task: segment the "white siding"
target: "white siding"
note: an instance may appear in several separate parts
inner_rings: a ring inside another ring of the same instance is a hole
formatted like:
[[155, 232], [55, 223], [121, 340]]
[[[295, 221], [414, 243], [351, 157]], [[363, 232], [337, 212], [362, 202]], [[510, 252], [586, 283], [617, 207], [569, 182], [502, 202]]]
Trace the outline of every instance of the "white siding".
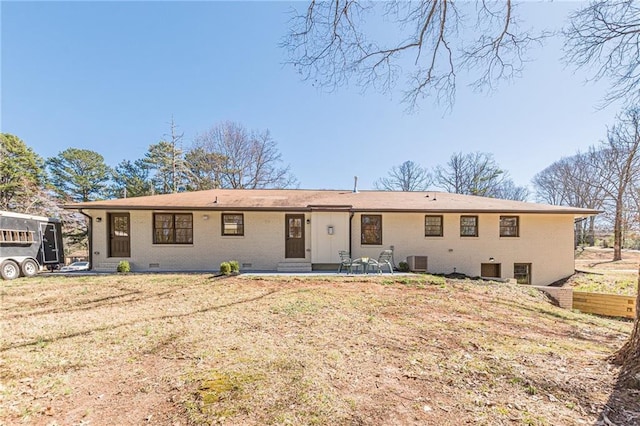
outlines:
[[[311, 217], [311, 255], [312, 263], [319, 263], [323, 264], [330, 263], [339, 263], [338, 251], [343, 250], [349, 250], [349, 212], [314, 212]], [[333, 229], [333, 234], [331, 235], [327, 232], [330, 225]]]

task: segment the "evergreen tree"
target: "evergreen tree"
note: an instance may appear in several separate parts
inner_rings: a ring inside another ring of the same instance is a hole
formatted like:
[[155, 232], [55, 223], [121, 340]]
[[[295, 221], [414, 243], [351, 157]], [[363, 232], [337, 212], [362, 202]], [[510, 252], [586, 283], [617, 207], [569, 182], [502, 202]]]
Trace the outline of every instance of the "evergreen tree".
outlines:
[[70, 148], [47, 160], [46, 165], [50, 175], [50, 182], [55, 192], [60, 198], [80, 202], [91, 201], [107, 197], [107, 185], [111, 171], [104, 161], [103, 156], [94, 151], [74, 148]]
[[7, 210], [26, 211], [32, 201], [32, 197], [39, 191], [44, 182], [44, 161], [18, 137], [3, 132], [0, 136], [0, 209]]

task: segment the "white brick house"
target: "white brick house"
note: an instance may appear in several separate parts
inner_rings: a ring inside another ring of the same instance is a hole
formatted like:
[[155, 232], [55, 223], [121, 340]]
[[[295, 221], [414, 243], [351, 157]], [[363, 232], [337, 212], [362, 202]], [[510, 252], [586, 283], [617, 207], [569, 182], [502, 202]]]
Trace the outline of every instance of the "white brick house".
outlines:
[[366, 256], [375, 258], [382, 250], [393, 248], [396, 265], [409, 257], [425, 261], [430, 273], [460, 272], [470, 276], [491, 276], [503, 278], [517, 278], [524, 283], [547, 285], [574, 273], [574, 219], [599, 213], [592, 210], [436, 192], [342, 191], [336, 190], [212, 190], [69, 204], [66, 208], [80, 210], [90, 221], [90, 251], [93, 270], [114, 270], [119, 260], [129, 260], [133, 271], [216, 271], [223, 260], [238, 260], [243, 271], [269, 271], [284, 270], [296, 264], [300, 270], [337, 268], [339, 250], [349, 250], [354, 258]]

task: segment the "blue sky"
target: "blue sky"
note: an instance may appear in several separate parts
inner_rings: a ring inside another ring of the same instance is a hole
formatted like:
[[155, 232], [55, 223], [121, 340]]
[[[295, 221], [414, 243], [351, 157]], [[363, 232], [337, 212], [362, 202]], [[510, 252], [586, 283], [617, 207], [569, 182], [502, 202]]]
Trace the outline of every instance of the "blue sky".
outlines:
[[[71, 147], [97, 150], [112, 167], [124, 159], [142, 159], [149, 145], [158, 142], [168, 133], [171, 116], [184, 134], [185, 149], [195, 136], [224, 120], [236, 121], [251, 129], [271, 131], [284, 160], [304, 188], [350, 189], [357, 174], [360, 189], [368, 189], [393, 166], [411, 160], [429, 168], [446, 162], [453, 152], [489, 151], [518, 185], [529, 185], [533, 176], [560, 157], [572, 155], [604, 138], [618, 111], [616, 104], [604, 109], [597, 108], [606, 90], [606, 83], [585, 83], [587, 74], [568, 69], [561, 63], [561, 40], [553, 39], [528, 54], [531, 59], [522, 77], [491, 94], [479, 94], [459, 84], [456, 102], [451, 113], [425, 99], [416, 113], [408, 114], [399, 94], [384, 95], [351, 86], [328, 94], [301, 80], [292, 68], [284, 65], [285, 51], [278, 46], [286, 33], [290, 7], [303, 7], [303, 3], [266, 2], [1, 2], [1, 132], [16, 134], [45, 159]], [[575, 2], [523, 3], [519, 12], [526, 26], [540, 28], [561, 26], [569, 12], [582, 4]]]

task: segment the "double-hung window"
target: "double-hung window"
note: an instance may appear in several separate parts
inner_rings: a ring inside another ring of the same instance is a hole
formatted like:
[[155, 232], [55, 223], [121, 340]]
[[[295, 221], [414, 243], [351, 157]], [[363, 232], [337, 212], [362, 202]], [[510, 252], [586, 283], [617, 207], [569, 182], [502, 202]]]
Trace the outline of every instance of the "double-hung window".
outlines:
[[460, 237], [478, 237], [478, 216], [460, 216]]
[[222, 216], [222, 236], [244, 236], [244, 215], [236, 213], [232, 214], [224, 213]]
[[425, 218], [425, 237], [443, 237], [443, 215], [426, 215]]
[[190, 213], [154, 213], [154, 225], [153, 244], [193, 244], [193, 215]]
[[382, 245], [382, 215], [361, 215], [361, 244], [366, 245]]
[[500, 237], [519, 237], [519, 216], [500, 216]]

